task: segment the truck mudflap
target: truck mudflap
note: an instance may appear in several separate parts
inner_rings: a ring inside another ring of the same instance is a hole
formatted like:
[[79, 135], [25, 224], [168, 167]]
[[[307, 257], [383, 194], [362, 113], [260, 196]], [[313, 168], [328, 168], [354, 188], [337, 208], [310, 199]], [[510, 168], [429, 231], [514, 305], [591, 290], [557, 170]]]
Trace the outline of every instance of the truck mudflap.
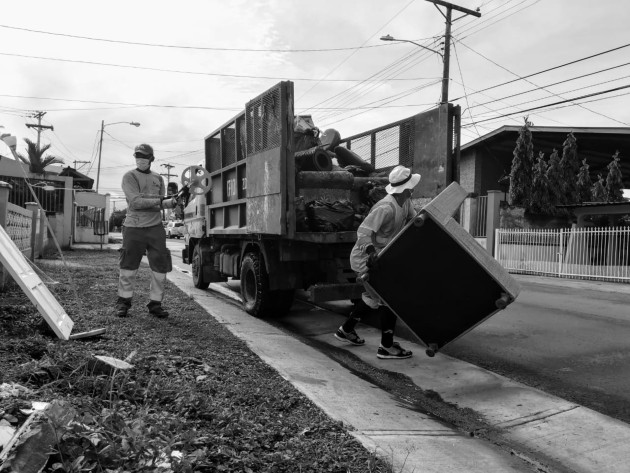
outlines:
[[432, 201], [411, 221], [402, 230], [379, 255], [377, 266], [371, 270], [364, 284], [374, 290], [385, 304], [411, 329], [426, 346], [427, 356], [434, 356], [436, 352], [460, 337], [515, 300], [521, 287], [502, 266], [465, 230], [451, 217], [466, 196], [466, 192], [457, 184], [453, 183]]
[[306, 291], [307, 299], [309, 302], [314, 303], [338, 300], [346, 300], [359, 299], [365, 290], [362, 284], [356, 283], [338, 283], [336, 284], [318, 284], [310, 286]]

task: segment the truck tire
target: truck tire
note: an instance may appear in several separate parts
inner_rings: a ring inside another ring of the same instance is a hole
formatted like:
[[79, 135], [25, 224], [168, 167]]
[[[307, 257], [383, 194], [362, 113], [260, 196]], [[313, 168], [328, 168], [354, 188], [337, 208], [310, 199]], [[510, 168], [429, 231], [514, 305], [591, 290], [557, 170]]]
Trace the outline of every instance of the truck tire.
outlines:
[[268, 288], [268, 276], [266, 272], [262, 258], [258, 253], [249, 253], [244, 256], [241, 266], [241, 276], [240, 283], [244, 309], [248, 313], [256, 317], [267, 317], [274, 311], [272, 295]]
[[191, 264], [192, 268], [193, 283], [196, 288], [203, 289], [207, 289], [209, 285], [209, 282], [204, 281], [203, 274], [202, 257], [200, 245], [198, 244], [194, 246]]

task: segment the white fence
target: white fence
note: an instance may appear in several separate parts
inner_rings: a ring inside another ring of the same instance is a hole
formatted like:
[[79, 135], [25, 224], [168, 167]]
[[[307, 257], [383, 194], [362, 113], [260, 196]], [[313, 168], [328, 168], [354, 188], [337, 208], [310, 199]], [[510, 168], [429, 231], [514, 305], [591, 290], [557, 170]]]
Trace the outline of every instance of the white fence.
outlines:
[[496, 229], [495, 257], [508, 271], [516, 273], [551, 275], [565, 277], [623, 282], [630, 282], [630, 228], [581, 228], [559, 229]]

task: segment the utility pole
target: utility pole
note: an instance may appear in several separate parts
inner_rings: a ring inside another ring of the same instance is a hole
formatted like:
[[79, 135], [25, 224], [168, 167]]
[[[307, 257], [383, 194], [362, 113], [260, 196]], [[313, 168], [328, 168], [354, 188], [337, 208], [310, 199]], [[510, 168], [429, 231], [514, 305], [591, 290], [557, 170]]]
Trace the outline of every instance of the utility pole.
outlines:
[[166, 176], [167, 178], [167, 186], [169, 182], [170, 184], [170, 177], [172, 176], [176, 176], [176, 174], [170, 172], [170, 169], [174, 168], [176, 166], [166, 163], [168, 164], [161, 164], [160, 166], [164, 167], [167, 169], [167, 173], [162, 173], [159, 175]]
[[54, 129], [52, 125], [51, 126], [41, 125], [41, 121], [42, 117], [46, 114], [46, 112], [40, 111], [35, 114], [32, 118], [36, 118], [38, 120], [38, 124], [26, 124], [26, 127], [31, 128], [36, 128], [38, 136], [37, 137], [37, 148], [39, 151], [40, 147], [40, 137], [42, 129], [49, 129], [54, 131]]
[[[445, 17], [446, 23], [446, 27], [444, 43], [443, 68], [442, 93], [441, 104], [448, 104], [449, 77], [450, 71], [450, 53], [451, 31], [451, 26], [453, 22], [468, 15], [479, 17], [482, 15], [478, 10], [474, 11], [442, 0], [425, 0], [434, 4], [440, 13]], [[465, 14], [452, 21], [452, 11], [455, 10]], [[446, 8], [446, 14], [437, 6], [439, 5]]]
[[[170, 170], [176, 166], [167, 163], [165, 164], [161, 164], [161, 166], [166, 168], [167, 169], [167, 173], [163, 173], [159, 174], [167, 177], [167, 187], [169, 183], [170, 185], [170, 177], [172, 176], [176, 176], [176, 174], [175, 173], [171, 174]], [[166, 214], [165, 210], [162, 210], [163, 216], [163, 220], [166, 220]], [[169, 212], [169, 218], [170, 216], [173, 211], [172, 208]]]
[[74, 163], [74, 169], [77, 170], [77, 166], [76, 168], [77, 163], [82, 164], [88, 164], [91, 162], [87, 161], [80, 161], [76, 160], [72, 162]]

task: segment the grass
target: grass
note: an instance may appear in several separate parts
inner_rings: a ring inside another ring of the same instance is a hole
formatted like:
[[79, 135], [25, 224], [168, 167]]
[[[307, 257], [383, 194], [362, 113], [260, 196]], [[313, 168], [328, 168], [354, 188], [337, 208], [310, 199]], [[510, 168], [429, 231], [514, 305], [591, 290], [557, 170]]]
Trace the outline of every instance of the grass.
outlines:
[[[30, 406], [31, 401], [55, 401], [47, 421], [54, 431], [53, 451], [44, 470], [48, 472], [124, 472], [128, 471], [229, 472], [392, 472], [388, 462], [367, 450], [339, 422], [333, 421], [185, 294], [168, 282], [166, 305], [172, 315], [167, 320], [155, 319], [147, 313], [149, 270], [142, 267], [138, 276], [138, 291], [129, 318], [121, 319], [113, 315], [118, 273], [116, 251], [70, 251], [64, 255], [70, 266], [79, 301], [64, 266], [57, 260], [39, 260], [38, 265], [51, 280], [47, 285], [75, 323], [73, 334], [103, 327], [108, 329], [104, 337], [63, 342], [54, 336], [34, 307], [15, 284], [10, 283], [0, 299], [0, 382], [20, 384], [32, 390], [31, 394], [0, 399], [0, 417], [12, 416], [23, 422], [26, 416], [19, 410]], [[130, 370], [110, 370], [94, 361], [94, 355], [104, 355], [120, 359], [132, 356]]]

